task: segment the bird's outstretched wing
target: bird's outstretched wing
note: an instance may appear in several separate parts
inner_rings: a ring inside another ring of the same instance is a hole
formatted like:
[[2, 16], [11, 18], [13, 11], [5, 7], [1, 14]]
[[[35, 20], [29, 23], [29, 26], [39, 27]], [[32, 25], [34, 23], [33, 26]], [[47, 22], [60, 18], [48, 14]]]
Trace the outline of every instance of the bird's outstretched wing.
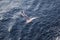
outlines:
[[30, 23], [31, 22], [35, 19], [39, 17], [33, 17], [28, 19], [27, 18], [26, 23]]

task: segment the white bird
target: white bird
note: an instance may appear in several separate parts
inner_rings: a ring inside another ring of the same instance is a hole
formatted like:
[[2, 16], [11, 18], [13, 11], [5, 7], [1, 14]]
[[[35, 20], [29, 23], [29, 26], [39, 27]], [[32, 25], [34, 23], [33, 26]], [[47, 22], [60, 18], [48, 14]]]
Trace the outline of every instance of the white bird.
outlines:
[[27, 16], [24, 12], [23, 10], [22, 13], [20, 15], [24, 17], [25, 17], [26, 21], [26, 23], [30, 23], [31, 22], [35, 19], [39, 17], [33, 17], [31, 18]]

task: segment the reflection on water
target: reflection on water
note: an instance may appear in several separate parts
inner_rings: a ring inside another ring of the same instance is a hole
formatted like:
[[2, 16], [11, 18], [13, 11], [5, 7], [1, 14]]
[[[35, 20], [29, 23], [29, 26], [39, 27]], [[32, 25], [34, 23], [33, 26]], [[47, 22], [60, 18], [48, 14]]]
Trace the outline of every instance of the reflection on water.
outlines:
[[56, 40], [60, 40], [60, 39], [59, 35], [56, 39]]

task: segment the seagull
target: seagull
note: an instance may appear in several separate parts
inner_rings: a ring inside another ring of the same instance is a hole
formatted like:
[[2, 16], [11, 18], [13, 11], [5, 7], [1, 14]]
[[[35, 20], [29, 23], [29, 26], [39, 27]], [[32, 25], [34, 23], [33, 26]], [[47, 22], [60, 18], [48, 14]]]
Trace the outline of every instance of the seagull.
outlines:
[[35, 19], [39, 17], [33, 17], [31, 18], [27, 16], [24, 12], [23, 10], [22, 13], [20, 15], [24, 17], [25, 17], [26, 21], [26, 23], [30, 23], [31, 22]]

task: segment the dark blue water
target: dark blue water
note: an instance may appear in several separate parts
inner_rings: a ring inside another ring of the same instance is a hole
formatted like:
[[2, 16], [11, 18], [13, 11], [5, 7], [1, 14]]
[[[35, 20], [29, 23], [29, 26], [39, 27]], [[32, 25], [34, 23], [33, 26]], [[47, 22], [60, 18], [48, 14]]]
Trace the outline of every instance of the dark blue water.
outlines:
[[[60, 0], [0, 0], [0, 40], [60, 40], [58, 39], [60, 35]], [[26, 20], [29, 18], [33, 18], [34, 17], [39, 17], [35, 19], [28, 23], [26, 23]], [[23, 16], [19, 14], [23, 14], [23, 10], [24, 12], [27, 16]]]

